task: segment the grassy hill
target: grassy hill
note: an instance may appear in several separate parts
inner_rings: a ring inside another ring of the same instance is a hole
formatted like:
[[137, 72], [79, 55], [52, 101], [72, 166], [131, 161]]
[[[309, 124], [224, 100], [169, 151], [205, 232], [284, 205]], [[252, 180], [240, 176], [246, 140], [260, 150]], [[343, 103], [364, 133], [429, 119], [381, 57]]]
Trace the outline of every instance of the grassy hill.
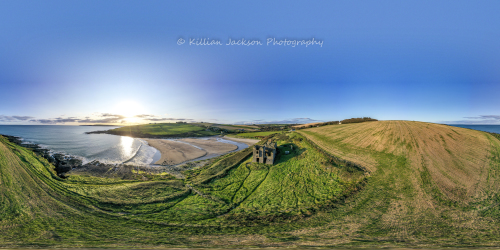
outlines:
[[238, 138], [242, 138], [257, 139], [265, 137], [274, 134], [278, 134], [282, 132], [280, 131], [266, 131], [262, 132], [252, 132], [248, 133], [230, 134], [226, 136]]
[[359, 233], [360, 229], [367, 239], [390, 240], [406, 242], [413, 244], [431, 242], [442, 244], [489, 244], [498, 245], [500, 238], [498, 208], [500, 181], [500, 141], [494, 136], [484, 132], [444, 125], [419, 122], [395, 121], [379, 121], [375, 122], [329, 126], [304, 130], [299, 132], [332, 154], [367, 167], [371, 173], [368, 184], [360, 195], [353, 199], [349, 206], [356, 216], [351, 217], [350, 221]]
[[237, 125], [221, 124], [214, 124], [213, 126], [223, 129], [224, 129], [230, 132], [237, 132], [241, 130], [250, 131], [256, 131], [260, 129], [256, 126]]
[[[185, 172], [186, 179], [174, 179], [146, 178], [150, 181], [103, 178], [74, 174], [65, 179], [58, 178], [53, 171], [53, 166], [27, 149], [15, 145], [0, 136], [0, 246], [5, 247], [165, 247], [228, 246], [493, 246], [500, 244], [500, 215], [498, 191], [500, 187], [500, 142], [494, 135], [483, 132], [429, 123], [394, 121], [378, 121], [366, 123], [327, 126], [302, 130], [298, 133], [278, 134], [271, 137], [278, 143], [280, 156], [273, 166], [250, 162], [251, 148], [220, 157], [205, 167]], [[362, 166], [368, 173], [359, 170], [355, 164]]]
[[127, 136], [143, 138], [151, 138], [174, 137], [196, 137], [216, 135], [220, 134], [220, 132], [208, 131], [206, 129], [206, 124], [175, 123], [174, 123], [160, 123], [156, 124], [148, 124], [132, 126], [127, 126], [114, 129], [106, 131], [106, 133], [111, 134]]
[[[53, 172], [53, 166], [27, 149], [15, 145], [0, 136], [0, 229], [0, 246], [66, 246], [190, 246], [275, 244], [276, 239], [283, 238], [282, 233], [293, 229], [323, 224], [322, 220], [303, 220], [339, 202], [360, 188], [365, 178], [363, 172], [346, 169], [330, 164], [327, 158], [312, 147], [298, 135], [291, 137], [281, 135], [277, 140], [281, 154], [273, 166], [250, 162], [251, 148], [223, 156], [208, 167], [186, 173], [188, 179], [146, 181], [103, 178], [74, 174], [65, 179], [60, 178]], [[263, 235], [254, 241], [240, 243], [254, 234]], [[285, 156], [284, 151], [291, 152]]]

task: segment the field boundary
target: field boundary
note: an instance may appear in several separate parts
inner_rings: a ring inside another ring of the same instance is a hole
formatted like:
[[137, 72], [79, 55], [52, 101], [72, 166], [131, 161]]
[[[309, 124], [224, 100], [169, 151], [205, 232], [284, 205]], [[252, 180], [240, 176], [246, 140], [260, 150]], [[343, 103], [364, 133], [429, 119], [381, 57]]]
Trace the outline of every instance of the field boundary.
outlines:
[[360, 171], [367, 173], [371, 173], [366, 167], [344, 159], [342, 159], [328, 152], [317, 144], [315, 143], [311, 140], [305, 135], [301, 133], [298, 134], [301, 134], [308, 143], [319, 152], [329, 159], [331, 163], [332, 162], [338, 165], [347, 167], [348, 168], [355, 168]]

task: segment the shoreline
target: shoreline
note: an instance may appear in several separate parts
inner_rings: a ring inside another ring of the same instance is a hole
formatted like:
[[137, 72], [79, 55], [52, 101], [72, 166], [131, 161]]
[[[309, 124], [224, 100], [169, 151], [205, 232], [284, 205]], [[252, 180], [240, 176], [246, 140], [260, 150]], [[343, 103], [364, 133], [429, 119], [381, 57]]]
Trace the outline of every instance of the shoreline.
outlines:
[[85, 157], [51, 149], [50, 146], [45, 145], [28, 141], [24, 137], [2, 134], [0, 136], [5, 138], [10, 142], [14, 144], [27, 149], [39, 156], [45, 159], [54, 166], [54, 169], [59, 177], [65, 178], [66, 174], [74, 170], [99, 167], [108, 168], [128, 165], [133, 167], [146, 166], [150, 166], [151, 164], [128, 163], [138, 156], [141, 147], [148, 144], [146, 143], [141, 144], [132, 157], [121, 162], [113, 163], [106, 162], [106, 159], [96, 159], [85, 161]]
[[[140, 146], [131, 157], [120, 162], [110, 163], [103, 159], [97, 159], [86, 161], [83, 156], [69, 154], [64, 152], [59, 152], [43, 145], [26, 141], [23, 137], [5, 135], [11, 142], [29, 149], [33, 151], [53, 164], [58, 175], [62, 176], [74, 169], [79, 169], [88, 166], [115, 166], [129, 164], [127, 165], [156, 167], [165, 166], [178, 166], [190, 162], [206, 160], [223, 155], [242, 150], [258, 142], [260, 140], [234, 138], [225, 136], [217, 135], [200, 137], [152, 138], [134, 138], [134, 139], [143, 141], [143, 145]], [[148, 156], [148, 160], [143, 164], [137, 164], [136, 160], [139, 152], [144, 145], [153, 148], [157, 152], [152, 156]], [[151, 141], [166, 141], [166, 145], [161, 146]]]
[[146, 141], [147, 141], [148, 145], [155, 148], [161, 153], [161, 159], [149, 165], [156, 166], [178, 166], [189, 162], [208, 159], [234, 152], [242, 150], [258, 142], [260, 140], [244, 139], [239, 139], [235, 140], [231, 138], [216, 136], [209, 137], [182, 138], [174, 139], [168, 138], [161, 139], [141, 138]]

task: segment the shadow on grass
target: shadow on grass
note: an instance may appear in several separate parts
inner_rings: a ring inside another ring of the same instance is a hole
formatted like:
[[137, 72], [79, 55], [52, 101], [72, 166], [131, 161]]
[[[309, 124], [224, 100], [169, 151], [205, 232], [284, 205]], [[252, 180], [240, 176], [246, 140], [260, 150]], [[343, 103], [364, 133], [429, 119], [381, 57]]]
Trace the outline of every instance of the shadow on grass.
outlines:
[[295, 157], [302, 157], [304, 152], [308, 149], [304, 148], [301, 148], [296, 145], [297, 144], [291, 143], [288, 143], [278, 146], [277, 153], [277, 158], [273, 164], [277, 164], [285, 162]]

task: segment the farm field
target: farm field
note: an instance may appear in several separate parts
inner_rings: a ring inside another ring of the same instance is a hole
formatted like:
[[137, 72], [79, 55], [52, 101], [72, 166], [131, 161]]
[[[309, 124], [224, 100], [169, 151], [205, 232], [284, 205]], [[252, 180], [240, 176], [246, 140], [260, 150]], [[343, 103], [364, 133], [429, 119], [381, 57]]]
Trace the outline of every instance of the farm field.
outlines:
[[266, 131], [262, 132], [255, 132], [247, 133], [231, 134], [226, 135], [229, 137], [244, 138], [257, 139], [274, 134], [281, 133], [281, 131]]
[[434, 242], [438, 244], [457, 244], [465, 242], [471, 244], [498, 245], [500, 238], [498, 205], [500, 185], [500, 142], [494, 135], [479, 131], [423, 122], [395, 121], [379, 121], [363, 123], [327, 126], [307, 129], [298, 132], [332, 154], [364, 166], [371, 172], [368, 183], [362, 192], [349, 203], [348, 207], [357, 214], [349, 222], [365, 235], [365, 239], [392, 240], [398, 239], [403, 242]]
[[235, 132], [241, 129], [243, 129], [246, 131], [257, 131], [260, 129], [256, 126], [236, 125], [218, 124], [213, 126], [218, 127], [222, 129], [225, 129], [231, 132]]
[[322, 122], [317, 122], [313, 123], [310, 123], [304, 124], [293, 126], [291, 127], [294, 128], [303, 128], [309, 126], [313, 126], [317, 124], [322, 124]]

